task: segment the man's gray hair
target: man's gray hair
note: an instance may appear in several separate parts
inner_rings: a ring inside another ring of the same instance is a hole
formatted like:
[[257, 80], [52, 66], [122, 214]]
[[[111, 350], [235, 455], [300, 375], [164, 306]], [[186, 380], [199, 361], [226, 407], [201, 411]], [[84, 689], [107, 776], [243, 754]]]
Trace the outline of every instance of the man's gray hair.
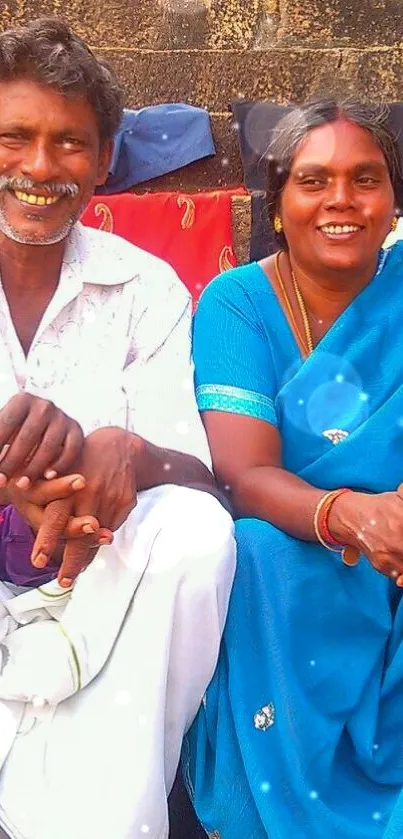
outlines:
[[123, 112], [123, 95], [121, 87], [108, 65], [94, 55], [84, 41], [75, 34], [66, 23], [59, 19], [50, 17], [41, 17], [21, 27], [8, 30], [0, 34], [0, 82], [28, 79], [50, 87], [67, 97], [78, 97], [86, 100], [93, 109], [97, 119], [101, 144], [108, 140], [112, 139], [121, 121]]

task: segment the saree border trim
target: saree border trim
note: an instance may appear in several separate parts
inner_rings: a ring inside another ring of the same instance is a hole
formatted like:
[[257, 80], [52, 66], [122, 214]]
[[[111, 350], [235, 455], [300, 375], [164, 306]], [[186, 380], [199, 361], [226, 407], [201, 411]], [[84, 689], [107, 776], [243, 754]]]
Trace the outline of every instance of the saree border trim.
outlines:
[[278, 421], [273, 400], [265, 395], [249, 390], [237, 387], [222, 385], [201, 385], [196, 388], [196, 397], [199, 411], [214, 410], [245, 415], [270, 422], [272, 424], [278, 426]]

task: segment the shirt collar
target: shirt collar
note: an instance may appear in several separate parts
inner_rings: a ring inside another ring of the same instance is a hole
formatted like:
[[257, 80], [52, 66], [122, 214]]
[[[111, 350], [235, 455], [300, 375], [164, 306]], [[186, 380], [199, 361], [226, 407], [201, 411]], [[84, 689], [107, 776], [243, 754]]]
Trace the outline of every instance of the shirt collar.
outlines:
[[142, 253], [135, 245], [116, 235], [84, 226], [81, 222], [77, 222], [72, 229], [66, 243], [66, 248], [63, 260], [62, 273], [68, 273], [77, 290], [85, 284], [108, 286], [121, 285], [138, 277], [136, 254]]

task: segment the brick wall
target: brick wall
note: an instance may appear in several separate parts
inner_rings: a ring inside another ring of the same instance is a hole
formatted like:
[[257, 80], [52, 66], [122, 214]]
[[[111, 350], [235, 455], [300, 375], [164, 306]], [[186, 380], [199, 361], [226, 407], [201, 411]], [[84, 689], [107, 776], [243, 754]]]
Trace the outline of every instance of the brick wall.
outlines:
[[95, 50], [107, 57], [124, 83], [128, 108], [167, 101], [183, 101], [209, 108], [218, 153], [215, 159], [195, 164], [179, 173], [166, 177], [153, 186], [161, 188], [179, 187], [185, 189], [240, 184], [242, 176], [235, 135], [228, 121], [228, 102], [238, 95], [271, 99], [282, 103], [340, 92], [373, 100], [403, 100], [403, 0], [0, 0], [0, 29], [20, 23], [44, 13], [60, 15], [67, 19]]

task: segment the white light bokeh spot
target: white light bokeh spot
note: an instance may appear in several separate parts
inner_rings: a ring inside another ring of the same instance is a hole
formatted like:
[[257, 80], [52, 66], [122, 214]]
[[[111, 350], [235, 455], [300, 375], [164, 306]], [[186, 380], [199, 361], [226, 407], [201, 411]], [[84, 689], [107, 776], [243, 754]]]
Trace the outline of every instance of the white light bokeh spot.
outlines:
[[307, 405], [307, 415], [308, 425], [314, 433], [321, 435], [326, 428], [339, 428], [345, 430], [359, 425], [367, 416], [366, 400], [362, 400], [360, 390], [353, 384], [347, 381], [338, 382], [334, 380], [320, 385], [312, 392]]
[[[274, 133], [272, 129], [273, 123], [273, 107], [271, 103], [265, 102], [258, 102], [249, 109], [244, 124], [245, 139], [252, 150], [263, 160], [268, 158], [268, 150], [271, 139]], [[298, 108], [296, 113], [301, 114]], [[244, 98], [242, 95], [238, 98]]]
[[284, 379], [281, 397], [281, 406], [284, 418], [300, 430], [321, 437], [330, 429], [339, 429], [346, 432], [346, 436], [362, 424], [368, 416], [370, 407], [370, 400], [357, 371], [345, 358], [319, 350], [307, 365], [303, 376], [299, 375], [301, 365], [294, 365], [288, 370]]

